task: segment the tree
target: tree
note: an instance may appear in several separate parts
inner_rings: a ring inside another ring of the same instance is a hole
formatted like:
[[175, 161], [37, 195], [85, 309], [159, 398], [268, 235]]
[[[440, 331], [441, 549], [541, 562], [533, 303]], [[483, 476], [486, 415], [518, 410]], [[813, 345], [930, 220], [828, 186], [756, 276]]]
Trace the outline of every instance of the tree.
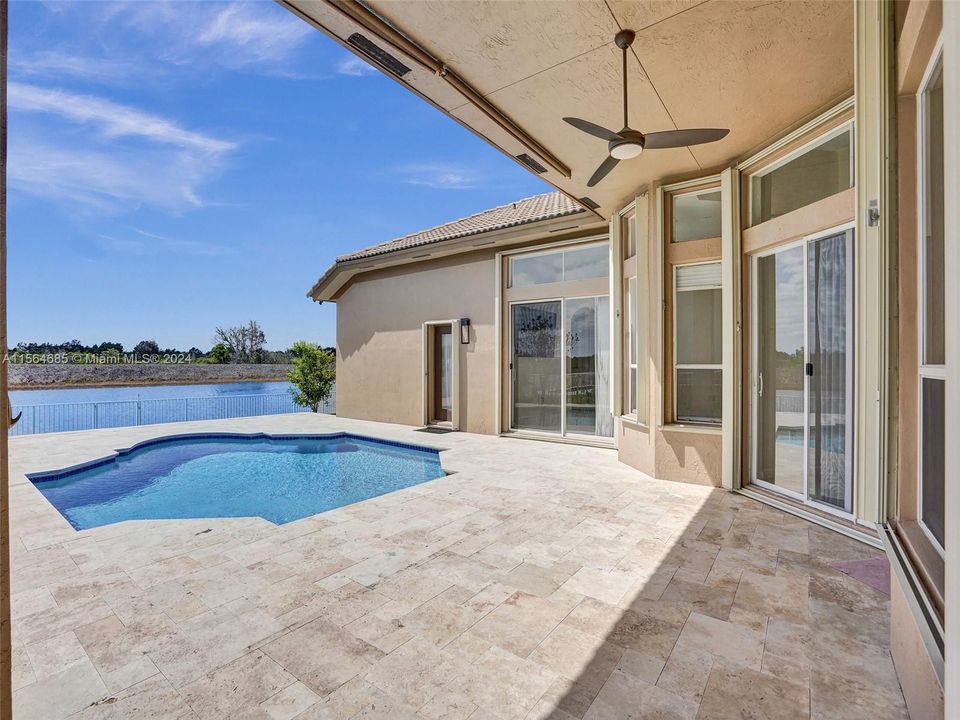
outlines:
[[207, 354], [211, 361], [217, 364], [225, 364], [230, 362], [232, 357], [231, 349], [222, 343], [216, 343]]
[[138, 355], [159, 354], [160, 351], [158, 343], [154, 340], [142, 340], [135, 345], [133, 352]]
[[308, 407], [314, 412], [318, 412], [321, 404], [329, 398], [334, 387], [336, 374], [334, 354], [312, 343], [305, 341], [297, 341], [291, 348], [294, 368], [288, 373], [288, 378], [294, 386], [291, 391], [295, 403], [303, 407]]
[[256, 321], [252, 320], [245, 325], [227, 328], [217, 327], [215, 331], [217, 341], [227, 346], [235, 362], [261, 362], [265, 344], [265, 334]]

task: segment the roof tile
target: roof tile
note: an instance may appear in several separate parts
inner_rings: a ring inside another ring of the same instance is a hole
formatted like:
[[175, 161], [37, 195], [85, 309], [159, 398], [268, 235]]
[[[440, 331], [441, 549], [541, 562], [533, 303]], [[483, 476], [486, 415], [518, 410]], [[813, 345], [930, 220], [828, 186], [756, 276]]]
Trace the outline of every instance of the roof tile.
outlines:
[[473, 215], [337, 257], [337, 263], [377, 256], [405, 249], [433, 244], [514, 226], [586, 212], [584, 208], [561, 193], [555, 191], [530, 197], [480, 212]]

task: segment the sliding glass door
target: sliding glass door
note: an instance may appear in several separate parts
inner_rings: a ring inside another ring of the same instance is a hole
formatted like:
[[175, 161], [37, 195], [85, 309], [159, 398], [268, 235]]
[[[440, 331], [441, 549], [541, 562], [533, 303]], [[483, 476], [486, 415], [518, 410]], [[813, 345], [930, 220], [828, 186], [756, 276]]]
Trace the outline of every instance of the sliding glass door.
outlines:
[[852, 511], [851, 441], [852, 381], [852, 230], [805, 241], [754, 259], [753, 316], [755, 320], [753, 418], [753, 480], [764, 487], [807, 501], [845, 512]]
[[612, 437], [613, 431], [610, 384], [611, 371], [609, 299], [607, 295], [512, 304], [511, 309], [511, 346], [512, 429], [571, 435]]
[[513, 429], [561, 433], [562, 383], [563, 366], [561, 353], [562, 329], [561, 301], [550, 301], [512, 305], [512, 339], [513, 355], [511, 365], [512, 375]]

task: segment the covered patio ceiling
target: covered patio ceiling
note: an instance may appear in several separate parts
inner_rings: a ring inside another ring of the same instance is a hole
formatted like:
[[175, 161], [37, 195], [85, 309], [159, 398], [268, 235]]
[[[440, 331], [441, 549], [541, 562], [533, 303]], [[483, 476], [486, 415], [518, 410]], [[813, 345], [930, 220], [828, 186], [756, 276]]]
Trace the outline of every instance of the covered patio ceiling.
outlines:
[[[628, 201], [637, 189], [650, 181], [714, 170], [738, 159], [853, 92], [853, 3], [845, 0], [802, 1], [692, 0], [582, 0], [565, 2], [405, 0], [334, 1], [330, 0], [281, 0], [285, 6], [369, 61], [348, 39], [357, 32], [411, 69], [400, 76], [389, 75], [512, 157], [526, 153], [547, 169], [540, 177], [573, 198], [589, 197], [599, 205], [598, 213], [605, 218]], [[636, 39], [628, 55], [631, 126], [646, 133], [688, 127], [726, 127], [732, 131], [723, 141], [695, 147], [644, 152], [639, 158], [624, 162], [594, 188], [587, 188], [587, 180], [606, 155], [606, 144], [563, 123], [563, 116], [577, 116], [618, 131], [622, 124], [621, 56], [612, 39], [619, 29], [636, 30]]]

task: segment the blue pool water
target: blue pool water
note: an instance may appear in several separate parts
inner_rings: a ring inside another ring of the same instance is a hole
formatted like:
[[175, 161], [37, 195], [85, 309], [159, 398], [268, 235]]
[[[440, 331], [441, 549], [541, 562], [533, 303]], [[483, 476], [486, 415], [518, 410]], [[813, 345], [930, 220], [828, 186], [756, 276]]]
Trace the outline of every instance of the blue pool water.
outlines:
[[69, 470], [29, 475], [30, 480], [76, 529], [81, 530], [132, 519], [175, 519], [260, 516], [278, 525], [444, 476], [437, 450], [339, 433], [325, 436], [241, 436], [225, 434], [159, 439], [120, 452], [116, 458]]

